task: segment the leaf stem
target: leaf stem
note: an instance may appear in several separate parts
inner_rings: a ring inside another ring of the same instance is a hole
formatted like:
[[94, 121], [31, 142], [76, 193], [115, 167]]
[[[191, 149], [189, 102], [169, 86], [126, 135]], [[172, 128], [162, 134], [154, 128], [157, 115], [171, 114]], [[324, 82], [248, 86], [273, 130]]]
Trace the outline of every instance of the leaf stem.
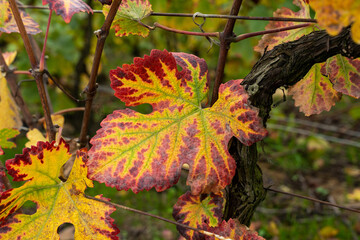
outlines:
[[[237, 19], [228, 19], [223, 32], [220, 33], [220, 50], [219, 54], [217, 67], [216, 72], [214, 85], [212, 95], [211, 101], [210, 102], [211, 106], [217, 101], [219, 88], [224, 76], [224, 72], [226, 60], [231, 41], [227, 40], [233, 36], [233, 30], [236, 20]], [[242, 0], [234, 0], [230, 13], [230, 15], [236, 16], [239, 12], [240, 7], [242, 3]]]
[[45, 118], [47, 127], [47, 133], [50, 142], [55, 140], [55, 136], [56, 132], [53, 126], [52, 120], [51, 119], [49, 105], [47, 100], [46, 95], [44, 84], [42, 79], [43, 73], [37, 70], [38, 64], [35, 56], [28, 36], [18, 8], [15, 0], [9, 0], [9, 3], [21, 36], [31, 64], [32, 69], [32, 73], [36, 80], [38, 90], [40, 97]]
[[182, 34], [189, 35], [200, 36], [215, 37], [219, 37], [219, 33], [217, 32], [210, 33], [204, 32], [206, 33], [198, 32], [193, 32], [181, 30], [176, 29], [168, 27], [167, 27], [156, 22], [154, 23], [154, 27], [160, 28], [167, 31]]
[[[316, 23], [317, 21], [316, 19], [304, 18], [295, 18], [273, 17], [265, 17], [243, 16], [224, 15], [218, 14], [206, 14], [198, 13], [196, 16], [198, 17], [228, 19], [248, 20], [263, 21], [275, 21], [296, 22], [309, 22]], [[149, 15], [151, 16], [180, 17], [193, 17], [195, 13], [167, 13], [157, 12], [153, 12]], [[27, 9], [35, 9], [46, 10], [50, 9], [48, 7], [40, 6], [35, 6], [25, 5], [21, 7], [18, 8]], [[94, 13], [102, 13], [102, 10], [93, 10]]]
[[86, 198], [94, 200], [100, 202], [116, 207], [116, 208], [125, 210], [137, 213], [143, 215], [152, 217], [169, 223], [198, 232], [211, 237], [216, 237], [217, 239], [226, 240], [232, 240], [231, 238], [227, 238], [201, 229], [196, 228], [167, 219], [163, 217], [159, 216], [149, 213], [139, 210], [131, 208], [126, 206], [113, 203], [112, 202], [90, 196], [83, 194]]
[[296, 194], [292, 193], [285, 192], [280, 190], [278, 190], [271, 188], [268, 187], [268, 188], [265, 187], [264, 189], [278, 193], [279, 193], [299, 198], [304, 199], [311, 201], [320, 203], [326, 205], [327, 205], [338, 208], [353, 212], [360, 213], [360, 210], [355, 209], [339, 205], [330, 202], [324, 201], [314, 198], [306, 196]]
[[100, 30], [100, 32], [97, 36], [98, 38], [94, 58], [91, 72], [89, 82], [86, 89], [87, 95], [87, 101], [86, 101], [84, 114], [81, 128], [80, 137], [79, 136], [80, 146], [82, 147], [86, 146], [87, 140], [87, 136], [88, 126], [90, 118], [91, 110], [93, 99], [96, 93], [96, 80], [103, 50], [104, 49], [105, 41], [109, 33], [110, 28], [120, 4], [121, 4], [122, 0], [114, 0], [111, 6], [108, 14], [103, 25]]
[[311, 25], [311, 23], [304, 23], [306, 24], [301, 24], [293, 26], [280, 28], [267, 30], [255, 32], [243, 34], [237, 36], [232, 39], [231, 41], [236, 42], [238, 42], [251, 37], [268, 34], [280, 32], [296, 29], [301, 28], [307, 27]]
[[50, 10], [48, 20], [46, 32], [45, 36], [44, 43], [41, 55], [39, 66], [39, 71], [43, 71], [44, 70], [45, 60], [45, 54], [47, 42], [49, 31], [51, 20], [51, 18], [53, 10], [51, 8]]
[[[70, 108], [61, 110], [52, 114], [53, 115], [61, 115], [65, 113], [72, 112], [80, 111], [84, 111], [86, 109], [83, 107], [76, 107], [74, 108]], [[45, 120], [45, 118], [42, 118], [38, 119], [38, 122], [41, 123]]]

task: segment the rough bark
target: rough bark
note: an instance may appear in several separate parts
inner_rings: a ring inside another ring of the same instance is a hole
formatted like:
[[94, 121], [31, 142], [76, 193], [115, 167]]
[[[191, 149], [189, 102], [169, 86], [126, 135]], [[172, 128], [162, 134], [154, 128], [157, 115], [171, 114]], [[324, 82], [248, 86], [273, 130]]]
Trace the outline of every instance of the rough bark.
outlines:
[[[265, 125], [270, 113], [272, 104], [272, 96], [278, 88], [292, 86], [303, 78], [314, 64], [324, 62], [330, 57], [340, 54], [346, 57], [355, 58], [360, 57], [360, 45], [356, 45], [351, 39], [350, 28], [345, 28], [338, 36], [330, 36], [324, 31], [317, 31], [303, 37], [295, 41], [279, 45], [272, 50], [265, 53], [254, 66], [250, 73], [246, 76], [242, 84], [244, 85], [250, 95], [251, 104], [259, 109], [264, 125]], [[249, 147], [242, 145], [238, 140], [234, 139], [229, 146], [229, 152], [233, 156], [237, 163], [237, 172], [231, 184], [227, 189], [227, 197], [224, 215], [224, 219], [236, 218], [243, 224], [249, 225], [252, 216], [257, 206], [264, 200], [266, 193], [263, 186], [261, 170], [257, 165], [258, 156], [256, 143]]]

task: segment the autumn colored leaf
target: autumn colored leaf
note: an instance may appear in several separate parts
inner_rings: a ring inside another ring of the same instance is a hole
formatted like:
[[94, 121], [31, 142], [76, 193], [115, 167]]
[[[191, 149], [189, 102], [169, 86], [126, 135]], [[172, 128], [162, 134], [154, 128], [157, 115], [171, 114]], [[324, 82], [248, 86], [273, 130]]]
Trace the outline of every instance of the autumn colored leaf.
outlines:
[[[0, 32], [10, 33], [14, 32], [19, 33], [19, 31], [13, 15], [8, 0], [0, 0]], [[38, 24], [24, 11], [20, 10], [20, 15], [24, 24], [27, 33], [30, 34], [36, 34], [41, 32], [41, 31]]]
[[329, 77], [330, 80], [333, 84], [333, 88], [337, 91], [342, 93], [356, 98], [360, 98], [360, 59], [350, 59], [343, 56], [339, 54], [328, 59], [321, 69], [321, 73]]
[[7, 177], [5, 171], [1, 169], [0, 170], [0, 196], [5, 190], [6, 192], [6, 185], [5, 187], [4, 179]]
[[[270, 50], [279, 44], [287, 42], [296, 40], [303, 36], [308, 34], [314, 31], [314, 26], [310, 24], [310, 26], [303, 28], [296, 29], [292, 30], [269, 34], [264, 35], [260, 41], [259, 41], [258, 45], [254, 47], [254, 50], [258, 52], [263, 53], [265, 49]], [[310, 11], [309, 6], [307, 2], [303, 0], [294, 0], [293, 3], [301, 9], [297, 13], [289, 9], [284, 7], [275, 11], [273, 15], [274, 17], [295, 18], [310, 18]], [[299, 25], [304, 23], [295, 22], [287, 21], [289, 22], [281, 21], [271, 21], [265, 28], [266, 30], [275, 29], [294, 26]]]
[[[245, 225], [240, 224], [238, 220], [229, 219], [226, 223], [225, 219], [218, 227], [212, 228], [211, 227], [209, 231], [230, 239], [237, 240], [266, 240], [260, 236], [255, 232], [254, 231], [250, 231]], [[212, 237], [208, 237], [206, 239], [213, 240], [217, 240], [220, 238]]]
[[[111, 27], [115, 29], [115, 35], [120, 37], [124, 36], [128, 36], [130, 34], [135, 35], [139, 35], [143, 37], [147, 37], [149, 33], [149, 29], [138, 23], [143, 19], [150, 15], [152, 11], [151, 5], [148, 0], [123, 0], [120, 5], [114, 20]], [[111, 6], [105, 5], [103, 7], [103, 12], [106, 18], [109, 11], [110, 7]]]
[[[150, 56], [134, 59], [134, 64], [126, 65], [110, 71], [111, 86], [115, 91], [115, 95], [129, 106], [133, 106], [144, 103], [150, 103], [153, 108], [153, 112], [149, 114], [142, 114], [129, 109], [116, 110], [100, 123], [102, 127], [91, 140], [92, 147], [89, 152], [89, 158], [88, 165], [90, 178], [105, 183], [109, 186], [127, 190], [131, 189], [136, 192], [154, 187], [158, 191], [162, 191], [174, 185], [179, 179], [182, 165], [186, 163], [190, 166], [187, 184], [191, 186], [191, 191], [193, 195], [212, 192], [217, 193], [231, 182], [236, 166], [235, 162], [227, 151], [227, 144], [232, 136], [236, 136], [242, 143], [249, 145], [264, 138], [268, 134], [262, 126], [257, 110], [249, 106], [247, 93], [240, 84], [241, 80], [230, 81], [220, 87], [219, 100], [210, 108], [203, 108], [202, 103], [207, 100], [208, 85], [207, 74], [207, 66], [205, 61], [193, 55], [184, 53], [168, 53], [167, 51], [153, 50]], [[177, 70], [177, 64], [181, 67], [182, 71]]]
[[2, 149], [3, 148], [13, 148], [16, 146], [15, 143], [8, 141], [9, 139], [13, 138], [19, 134], [20, 133], [19, 131], [15, 129], [11, 129], [3, 128], [4, 129], [0, 129], [0, 155], [3, 155], [4, 153]]
[[0, 114], [0, 128], [19, 128], [22, 126], [22, 122], [20, 116], [21, 116], [17, 105], [16, 104], [8, 87], [7, 82], [3, 73], [0, 73], [0, 108], [2, 112], [2, 114]]
[[57, 15], [61, 15], [65, 22], [68, 23], [70, 22], [72, 17], [75, 13], [82, 12], [93, 13], [93, 11], [90, 6], [89, 6], [84, 2], [81, 0], [42, 0], [43, 5], [49, 4], [49, 8], [55, 11]]
[[360, 44], [360, 1], [356, 0], [310, 0], [310, 6], [316, 11], [316, 18], [318, 23], [321, 27], [325, 28], [328, 33], [333, 36], [339, 34], [343, 28], [349, 26], [352, 22], [351, 31], [352, 37], [355, 43]]
[[[215, 227], [219, 225], [221, 221], [224, 202], [223, 194], [219, 195], [211, 194], [206, 197], [203, 200], [201, 195], [194, 196], [189, 191], [179, 198], [173, 209], [173, 215], [174, 219], [180, 223], [199, 229], [206, 230], [210, 227]], [[206, 237], [204, 235], [194, 231], [177, 226], [179, 232], [187, 239], [203, 239]]]
[[[7, 161], [6, 166], [9, 175], [13, 177], [15, 181], [26, 181], [21, 187], [8, 190], [0, 196], [0, 203], [1, 239], [58, 239], [57, 228], [62, 224], [67, 222], [72, 223], [75, 227], [75, 239], [118, 239], [116, 235], [118, 231], [113, 224], [113, 220], [108, 216], [116, 209], [108, 205], [85, 198], [83, 194], [87, 186], [92, 187], [94, 183], [86, 177], [87, 171], [85, 164], [86, 158], [86, 150], [78, 151], [74, 165], [69, 177], [65, 183], [58, 178], [61, 168], [71, 155], [65, 142], [61, 140], [58, 146], [55, 146], [55, 142], [51, 143], [45, 142], [38, 142], [37, 147], [25, 148], [23, 154], [14, 156], [16, 157]], [[37, 212], [31, 215], [19, 213], [9, 217], [8, 216], [20, 208], [27, 201], [31, 201], [36, 203], [37, 207]]]
[[46, 140], [46, 138], [44, 136], [38, 129], [35, 128], [30, 130], [26, 133], [26, 136], [29, 141], [26, 144], [25, 142], [25, 147], [30, 148], [32, 147], [30, 146], [36, 146], [39, 141], [45, 142]]
[[315, 64], [310, 70], [304, 78], [289, 89], [289, 94], [292, 95], [295, 101], [295, 106], [300, 107], [300, 111], [304, 113], [307, 116], [314, 114], [318, 114], [325, 110], [329, 111], [332, 106], [341, 98], [341, 94], [334, 90], [330, 81], [328, 77], [322, 75], [320, 71], [324, 63], [320, 64]]

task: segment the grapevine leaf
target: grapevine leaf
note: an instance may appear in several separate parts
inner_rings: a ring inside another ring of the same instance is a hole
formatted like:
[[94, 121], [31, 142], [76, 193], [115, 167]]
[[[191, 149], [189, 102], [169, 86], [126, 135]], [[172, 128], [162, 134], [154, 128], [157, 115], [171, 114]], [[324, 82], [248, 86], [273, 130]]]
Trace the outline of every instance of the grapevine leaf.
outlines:
[[89, 6], [84, 2], [81, 0], [44, 0], [42, 1], [43, 5], [49, 4], [49, 8], [55, 11], [57, 15], [61, 15], [65, 22], [68, 23], [70, 22], [72, 17], [75, 13], [82, 12], [93, 13], [93, 11], [90, 6]]
[[[54, 239], [57, 235], [57, 228], [64, 223], [72, 223], [75, 227], [75, 239], [117, 239], [116, 235], [119, 231], [113, 226], [113, 221], [109, 216], [116, 208], [85, 198], [83, 194], [87, 186], [92, 187], [94, 183], [86, 177], [87, 171], [85, 164], [86, 156], [85, 150], [78, 151], [74, 165], [69, 177], [65, 183], [58, 178], [61, 168], [71, 155], [68, 150], [68, 146], [62, 138], [59, 145], [55, 147], [55, 142], [51, 143], [45, 142], [38, 142], [37, 147], [25, 148], [22, 155], [16, 155], [14, 159], [10, 159], [6, 163], [9, 175], [13, 176], [15, 181], [26, 181], [21, 187], [8, 190], [1, 195], [0, 200], [0, 221], [2, 221], [0, 239]], [[21, 207], [28, 200], [37, 203], [37, 211], [32, 215], [23, 214], [19, 213], [12, 216], [3, 221], [8, 215], [13, 213]]]
[[[173, 209], [173, 215], [174, 219], [180, 223], [185, 224], [192, 227], [201, 229], [205, 230], [211, 227], [215, 227], [219, 225], [221, 221], [224, 199], [222, 195], [218, 195], [212, 194], [203, 199], [201, 195], [194, 196], [189, 191], [179, 198]], [[179, 232], [187, 239], [201, 239], [205, 236], [197, 232], [177, 226]]]
[[348, 0], [344, 1], [338, 0], [310, 0], [310, 6], [315, 10], [316, 14], [317, 21], [321, 27], [325, 28], [328, 33], [333, 36], [339, 34], [343, 28], [349, 26], [352, 22], [351, 31], [352, 37], [355, 43], [360, 44], [360, 1], [356, 0]]
[[4, 59], [6, 64], [6, 65], [10, 66], [8, 65], [12, 64], [16, 57], [17, 53], [16, 51], [12, 52], [6, 52], [2, 53]]
[[328, 77], [322, 75], [320, 71], [324, 63], [320, 64], [315, 64], [310, 70], [304, 78], [289, 89], [289, 94], [292, 95], [295, 101], [295, 105], [300, 107], [300, 111], [301, 111], [307, 116], [314, 114], [318, 114], [325, 110], [329, 111], [332, 106], [341, 98], [341, 94], [334, 90], [330, 81]]
[[3, 155], [3, 151], [2, 148], [13, 148], [16, 146], [15, 143], [9, 141], [7, 140], [13, 138], [16, 136], [20, 133], [19, 131], [15, 129], [11, 129], [3, 128], [4, 129], [0, 129], [0, 155]]
[[41, 141], [45, 142], [46, 140], [46, 138], [44, 136], [38, 129], [35, 128], [30, 130], [26, 133], [26, 137], [27, 137], [29, 141], [26, 144], [25, 142], [25, 147], [30, 148], [32, 146], [36, 146], [37, 144], [37, 142]]
[[339, 54], [328, 59], [325, 65], [321, 69], [322, 74], [328, 76], [330, 80], [333, 84], [333, 88], [337, 91], [342, 93], [356, 98], [360, 98], [360, 59], [351, 59], [344, 57]]
[[[14, 32], [19, 33], [19, 31], [17, 25], [10, 7], [9, 2], [8, 0], [0, 0], [0, 32], [10, 33]], [[20, 11], [20, 15], [24, 24], [27, 34], [36, 34], [41, 32], [41, 31], [38, 24], [25, 12], [21, 10], [18, 11]]]
[[[115, 35], [120, 37], [124, 36], [128, 36], [130, 34], [135, 35], [139, 35], [143, 37], [147, 37], [149, 33], [149, 29], [144, 26], [140, 24], [140, 21], [150, 15], [152, 11], [151, 5], [148, 0], [123, 0], [120, 5], [114, 20], [111, 27], [115, 29]], [[103, 12], [105, 16], [107, 16], [110, 8], [111, 7], [107, 5], [103, 5]]]
[[6, 79], [3, 73], [0, 73], [0, 109], [2, 110], [2, 114], [0, 116], [0, 128], [19, 128], [22, 126], [22, 122], [20, 117], [20, 113], [18, 107], [15, 102], [8, 87]]
[[[264, 138], [268, 134], [262, 126], [257, 110], [249, 106], [247, 93], [240, 84], [241, 80], [234, 80], [222, 85], [219, 92], [219, 100], [210, 108], [202, 108], [201, 103], [207, 99], [207, 66], [204, 60], [190, 54], [153, 50], [150, 56], [134, 59], [134, 64], [126, 65], [110, 71], [111, 84], [116, 96], [125, 102], [128, 107], [144, 103], [151, 103], [154, 112], [146, 115], [127, 109], [114, 111], [101, 123], [102, 127], [91, 140], [92, 147], [89, 152], [89, 177], [100, 182], [104, 182], [109, 186], [127, 190], [131, 189], [136, 193], [144, 189], [148, 190], [153, 187], [158, 191], [162, 191], [174, 185], [179, 179], [182, 165], [186, 163], [190, 166], [187, 184], [191, 186], [192, 195], [212, 192], [217, 193], [231, 182], [236, 166], [235, 162], [227, 151], [227, 144], [232, 136], [236, 136], [242, 143], [249, 145]], [[177, 70], [177, 63], [182, 67], [182, 71]]]
[[[266, 240], [260, 236], [255, 232], [254, 231], [250, 231], [245, 225], [240, 224], [238, 220], [229, 219], [226, 223], [225, 219], [218, 227], [212, 228], [211, 227], [209, 231], [222, 236], [228, 238], [235, 240]], [[216, 240], [220, 238], [212, 237], [207, 237], [206, 239]]]
[[[299, 39], [299, 38], [312, 32], [313, 30], [313, 25], [303, 28], [286, 31], [264, 35], [257, 46], [254, 47], [254, 50], [258, 52], [263, 53], [265, 49], [270, 50], [279, 44]], [[309, 6], [307, 2], [303, 0], [294, 0], [293, 3], [301, 8], [298, 12], [294, 12], [289, 9], [284, 7], [274, 12], [274, 17], [295, 18], [310, 18], [310, 11]], [[266, 30], [275, 29], [286, 27], [296, 26], [303, 23], [287, 21], [271, 21], [265, 28]]]

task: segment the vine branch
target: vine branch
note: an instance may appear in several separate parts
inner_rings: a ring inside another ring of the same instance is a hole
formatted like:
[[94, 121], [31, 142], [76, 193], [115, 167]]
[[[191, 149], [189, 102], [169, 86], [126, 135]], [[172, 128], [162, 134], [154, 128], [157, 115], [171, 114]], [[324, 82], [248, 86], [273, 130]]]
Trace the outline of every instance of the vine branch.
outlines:
[[154, 23], [154, 27], [163, 29], [164, 30], [171, 32], [182, 34], [198, 36], [216, 37], [219, 37], [219, 33], [217, 32], [207, 33], [209, 32], [193, 32], [181, 30], [176, 29], [165, 26], [160, 24], [156, 22]]
[[92, 104], [96, 91], [96, 80], [103, 50], [104, 49], [105, 41], [109, 33], [109, 30], [114, 19], [117, 11], [122, 0], [114, 0], [111, 5], [109, 12], [102, 27], [101, 26], [100, 32], [97, 36], [98, 38], [94, 58], [90, 76], [89, 82], [86, 89], [87, 94], [87, 98], [81, 129], [79, 140], [80, 142], [80, 146], [83, 147], [87, 144], [87, 136], [88, 126], [90, 118]]
[[21, 18], [19, 10], [15, 0], [9, 0], [10, 7], [12, 11], [15, 20], [21, 36], [31, 64], [32, 70], [32, 74], [36, 80], [37, 86], [41, 101], [45, 119], [47, 127], [47, 135], [51, 143], [55, 138], [56, 131], [55, 130], [52, 122], [51, 117], [49, 106], [46, 95], [44, 84], [42, 79], [43, 73], [38, 70], [38, 63], [33, 50], [23, 22]]

